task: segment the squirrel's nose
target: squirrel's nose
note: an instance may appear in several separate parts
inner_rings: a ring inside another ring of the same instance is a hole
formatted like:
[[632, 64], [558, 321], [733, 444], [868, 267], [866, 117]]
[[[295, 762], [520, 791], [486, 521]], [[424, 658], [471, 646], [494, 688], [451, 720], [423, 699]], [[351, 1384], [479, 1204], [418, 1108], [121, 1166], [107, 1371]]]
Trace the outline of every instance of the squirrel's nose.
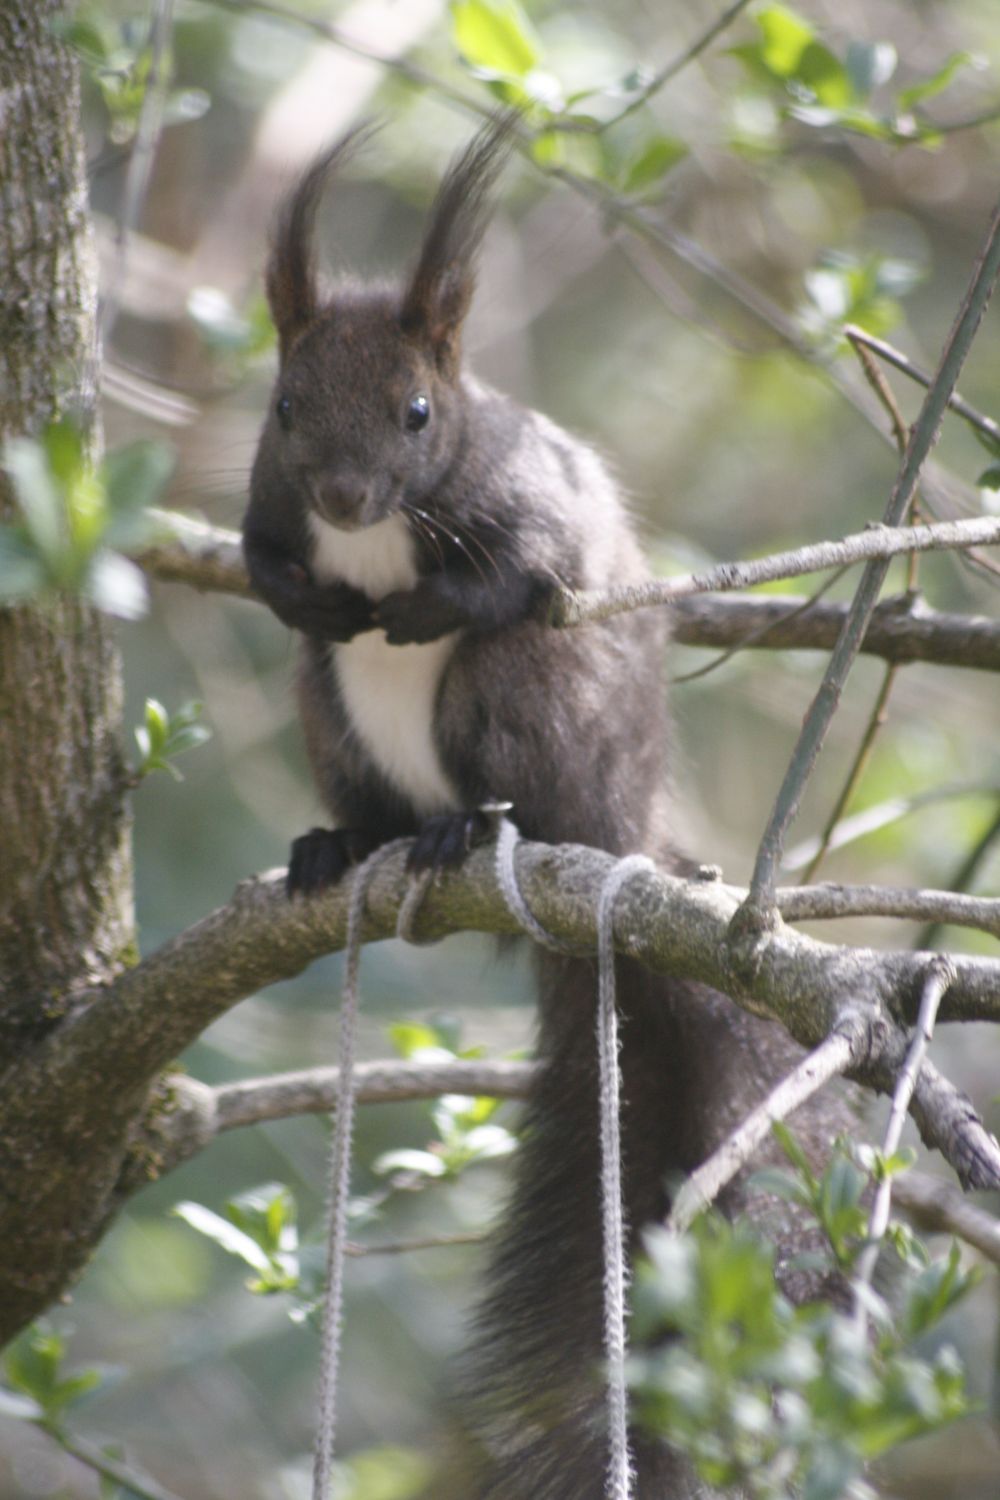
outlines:
[[336, 471], [317, 474], [312, 479], [312, 489], [315, 508], [322, 518], [334, 525], [346, 529], [353, 529], [364, 524], [366, 507], [371, 495], [371, 484], [361, 473]]

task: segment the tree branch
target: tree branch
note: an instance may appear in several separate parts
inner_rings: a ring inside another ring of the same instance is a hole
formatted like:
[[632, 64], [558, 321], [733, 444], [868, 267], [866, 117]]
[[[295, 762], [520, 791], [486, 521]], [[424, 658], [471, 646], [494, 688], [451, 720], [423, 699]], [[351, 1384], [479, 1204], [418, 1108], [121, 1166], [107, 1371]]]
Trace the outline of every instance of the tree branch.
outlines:
[[[802, 597], [734, 598], [721, 595], [710, 597], [695, 595], [675, 598], [670, 604], [674, 640], [689, 645], [725, 647], [744, 644], [749, 649], [831, 649], [835, 644], [849, 607], [843, 603], [816, 603], [802, 614]], [[1000, 671], [1000, 622], [987, 617], [941, 612], [926, 605], [920, 597], [905, 595], [886, 600], [876, 608], [861, 648], [867, 653], [898, 662], [925, 661], [946, 666]], [[255, 600], [243, 561], [239, 534], [174, 511], [152, 511], [163, 538], [135, 558], [152, 578]]]
[[[784, 846], [785, 835], [797, 813], [803, 792], [839, 704], [841, 693], [857, 654], [888, 569], [885, 557], [867, 562], [842, 632], [806, 718], [761, 839], [750, 884], [750, 895], [738, 923], [746, 933], [765, 925], [771, 919], [776, 874]], [[908, 512], [923, 464], [937, 440], [946, 407], [989, 302], [1000, 268], [1000, 201], [995, 207], [968, 287], [944, 347], [939, 364], [906, 447], [884, 517], [887, 527], [918, 531], [922, 528], [900, 528], [900, 523]]]
[[907, 527], [880, 524], [837, 541], [823, 542], [753, 560], [723, 563], [697, 574], [688, 574], [600, 592], [563, 590], [556, 592], [550, 613], [550, 622], [563, 628], [595, 620], [603, 620], [625, 611], [666, 603], [688, 594], [728, 591], [874, 559], [886, 563], [894, 556], [918, 551], [951, 549], [1000, 544], [1000, 517], [976, 517], [962, 520]]
[[682, 1234], [700, 1213], [712, 1204], [723, 1189], [747, 1163], [772, 1130], [773, 1124], [784, 1120], [834, 1077], [843, 1073], [866, 1056], [870, 1046], [870, 1029], [863, 1014], [849, 1010], [822, 1044], [805, 1058], [741, 1123], [712, 1155], [685, 1180], [674, 1200], [667, 1222], [667, 1228]]
[[[336, 1065], [290, 1072], [213, 1087], [181, 1074], [170, 1077], [171, 1105], [168, 1117], [157, 1124], [158, 1171], [168, 1171], [201, 1151], [222, 1132], [305, 1114], [329, 1114], [335, 1110], [340, 1071]], [[353, 1073], [358, 1103], [395, 1103], [427, 1099], [450, 1093], [523, 1099], [536, 1066], [528, 1061], [465, 1061], [426, 1063], [394, 1060], [356, 1063]]]
[[[282, 871], [242, 883], [229, 904], [181, 934], [113, 983], [82, 997], [80, 1005], [18, 1069], [18, 1096], [28, 1102], [42, 1091], [59, 1098], [66, 1079], [94, 1075], [96, 1088], [108, 1072], [150, 1081], [215, 1018], [247, 994], [300, 971], [312, 959], [343, 946], [349, 886], [308, 900], [287, 901]], [[847, 1000], [868, 1011], [875, 1036], [888, 1014], [912, 1022], [926, 969], [926, 955], [836, 946], [807, 937], [779, 923], [751, 945], [731, 941], [728, 928], [746, 892], [713, 879], [687, 881], [657, 872], [636, 876], [623, 895], [616, 923], [617, 947], [656, 971], [703, 981], [752, 1012], [778, 1018], [801, 1045], [815, 1049], [835, 1026]], [[519, 845], [519, 877], [527, 902], [548, 931], [568, 941], [594, 946], [597, 896], [613, 860], [602, 852], [577, 846]], [[912, 1107], [925, 1140], [942, 1150], [966, 1181], [1000, 1183], [1000, 1150], [957, 1091], [925, 1066]], [[499, 933], [517, 931], [497, 883], [491, 849], [475, 850], [462, 870], [444, 875], [429, 889], [415, 927], [421, 939], [469, 929]], [[1000, 1019], [1000, 961], [956, 955], [955, 980], [942, 1005], [942, 1019]], [[373, 879], [364, 928], [366, 941], [392, 936], [408, 884], [402, 853], [386, 861]], [[880, 1043], [869, 1058], [851, 1069], [852, 1078], [890, 1093], [903, 1058]], [[65, 1129], [85, 1128], [68, 1109]], [[85, 1109], [77, 1081], [74, 1110]]]
[[[898, 1151], [906, 1118], [931, 1038], [940, 1002], [948, 987], [953, 971], [948, 959], [937, 954], [929, 963], [923, 986], [917, 1022], [893, 1091], [890, 1111], [882, 1143], [882, 1156], [888, 1160]], [[878, 1180], [869, 1216], [867, 1243], [858, 1259], [854, 1284], [855, 1298], [855, 1323], [862, 1334], [867, 1326], [867, 1306], [861, 1289], [871, 1286], [882, 1243], [889, 1224], [894, 1174], [886, 1173]]]
[[[329, 1113], [335, 1102], [339, 1071], [334, 1067], [298, 1071], [214, 1088], [182, 1074], [171, 1079], [175, 1106], [159, 1130], [161, 1148], [160, 1171], [170, 1170], [208, 1145], [221, 1130], [287, 1118], [300, 1113]], [[443, 1093], [467, 1093], [515, 1099], [525, 1098], [538, 1065], [529, 1061], [458, 1061], [428, 1065], [400, 1061], [359, 1064], [356, 1070], [359, 1103], [397, 1102], [436, 1098]], [[910, 1170], [895, 1181], [893, 1198], [922, 1229], [956, 1235], [1000, 1265], [1000, 1220], [973, 1205], [947, 1181]], [[815, 1053], [802, 1066], [813, 1063]]]
[[934, 920], [942, 924], [974, 927], [1000, 939], [1000, 899], [975, 897], [950, 891], [823, 883], [811, 886], [780, 888], [775, 892], [777, 907], [783, 919], [790, 922], [864, 916], [886, 917], [922, 921]]
[[[818, 602], [800, 614], [804, 599], [796, 596], [750, 598], [720, 595], [690, 597], [678, 600], [670, 609], [674, 640], [684, 644], [711, 647], [741, 646], [745, 649], [801, 649], [829, 651], [833, 647], [848, 613], [847, 604]], [[903, 595], [884, 600], [877, 606], [862, 642], [862, 652], [900, 663], [923, 661], [938, 665], [1000, 671], [1000, 619], [936, 611], [923, 603], [922, 598]]]
[[974, 1247], [995, 1264], [1000, 1265], [1000, 1220], [970, 1203], [950, 1183], [923, 1173], [909, 1171], [896, 1178], [893, 1195], [897, 1206], [903, 1208], [918, 1226], [926, 1231], [952, 1234]]

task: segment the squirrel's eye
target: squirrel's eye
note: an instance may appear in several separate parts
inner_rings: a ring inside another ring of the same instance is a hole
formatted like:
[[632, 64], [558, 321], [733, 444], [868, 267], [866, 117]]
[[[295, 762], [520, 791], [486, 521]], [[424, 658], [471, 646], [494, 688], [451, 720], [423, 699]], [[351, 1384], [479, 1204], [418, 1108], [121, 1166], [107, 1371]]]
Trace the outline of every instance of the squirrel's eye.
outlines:
[[292, 406], [290, 398], [286, 395], [282, 395], [277, 401], [275, 409], [278, 418], [279, 424], [284, 431], [289, 431], [292, 423]]
[[428, 398], [422, 394], [418, 394], [411, 399], [408, 405], [405, 418], [405, 426], [407, 431], [414, 433], [418, 432], [425, 428], [430, 418], [430, 406]]

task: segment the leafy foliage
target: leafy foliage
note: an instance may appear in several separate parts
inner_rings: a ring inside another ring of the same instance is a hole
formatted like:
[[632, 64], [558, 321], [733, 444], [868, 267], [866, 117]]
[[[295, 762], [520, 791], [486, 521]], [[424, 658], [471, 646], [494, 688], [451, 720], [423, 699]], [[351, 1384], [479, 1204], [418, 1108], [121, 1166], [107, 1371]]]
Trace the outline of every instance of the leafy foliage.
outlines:
[[160, 702], [152, 698], [146, 698], [143, 724], [135, 728], [134, 733], [141, 757], [135, 775], [142, 777], [156, 770], [166, 771], [177, 781], [183, 781], [183, 775], [172, 761], [178, 754], [206, 743], [211, 737], [211, 729], [199, 722], [203, 707], [197, 700], [186, 703], [173, 714], [169, 713]]
[[[687, 1454], [706, 1483], [738, 1487], [755, 1500], [862, 1500], [873, 1493], [863, 1478], [865, 1464], [910, 1438], [932, 1431], [970, 1412], [963, 1372], [954, 1351], [945, 1345], [926, 1358], [914, 1346], [972, 1286], [976, 1275], [962, 1269], [957, 1244], [943, 1260], [934, 1261], [903, 1225], [887, 1238], [901, 1261], [896, 1317], [876, 1292], [856, 1286], [866, 1316], [852, 1316], [831, 1303], [794, 1307], [777, 1287], [773, 1250], [747, 1230], [708, 1214], [684, 1237], [657, 1230], [648, 1234], [635, 1288], [634, 1332], [652, 1350], [632, 1357], [629, 1376], [641, 1421]], [[778, 1130], [793, 1170], [757, 1173], [756, 1186], [795, 1203], [821, 1228], [827, 1247], [810, 1268], [838, 1272], [848, 1281], [865, 1243], [867, 1215], [862, 1199], [869, 1175], [842, 1145], [818, 1176], [787, 1128]], [[905, 1170], [909, 1160], [867, 1153], [866, 1166], [877, 1177]], [[869, 1317], [876, 1331], [868, 1338]]]
[[146, 509], [158, 498], [173, 468], [173, 449], [160, 441], [140, 440], [109, 453], [96, 468], [89, 460], [80, 428], [67, 419], [50, 425], [40, 438], [9, 438], [3, 447], [3, 463], [20, 510], [16, 521], [0, 528], [0, 605], [42, 601], [58, 592], [78, 593], [102, 610], [130, 620], [145, 612], [147, 593], [142, 573], [123, 553], [139, 548], [156, 533]]
[[[74, 9], [73, 15], [56, 17], [51, 24], [65, 42], [76, 51], [100, 95], [108, 117], [108, 137], [114, 145], [121, 146], [131, 142], [136, 134], [149, 80], [152, 58], [149, 42], [149, 19], [144, 13], [122, 19], [111, 18], [104, 4], [92, 0]], [[210, 108], [211, 98], [203, 88], [182, 88], [169, 91], [165, 101], [163, 123], [168, 126], [198, 119]]]

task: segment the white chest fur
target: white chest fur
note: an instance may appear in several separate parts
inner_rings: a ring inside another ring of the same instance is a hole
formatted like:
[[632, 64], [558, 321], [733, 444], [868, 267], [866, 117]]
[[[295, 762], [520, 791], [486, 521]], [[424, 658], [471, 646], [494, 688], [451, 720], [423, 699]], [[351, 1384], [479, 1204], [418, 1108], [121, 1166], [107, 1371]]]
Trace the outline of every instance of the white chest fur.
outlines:
[[[459, 808], [459, 800], [442, 767], [433, 736], [434, 709], [442, 673], [458, 637], [454, 633], [428, 644], [390, 645], [378, 629], [331, 647], [331, 662], [353, 729], [389, 781], [410, 799], [421, 816]], [[411, 536], [399, 515], [357, 532], [342, 532], [313, 515], [310, 519], [314, 542], [312, 565], [317, 581], [342, 581], [360, 589], [376, 600], [394, 591], [412, 588], [418, 579]]]

